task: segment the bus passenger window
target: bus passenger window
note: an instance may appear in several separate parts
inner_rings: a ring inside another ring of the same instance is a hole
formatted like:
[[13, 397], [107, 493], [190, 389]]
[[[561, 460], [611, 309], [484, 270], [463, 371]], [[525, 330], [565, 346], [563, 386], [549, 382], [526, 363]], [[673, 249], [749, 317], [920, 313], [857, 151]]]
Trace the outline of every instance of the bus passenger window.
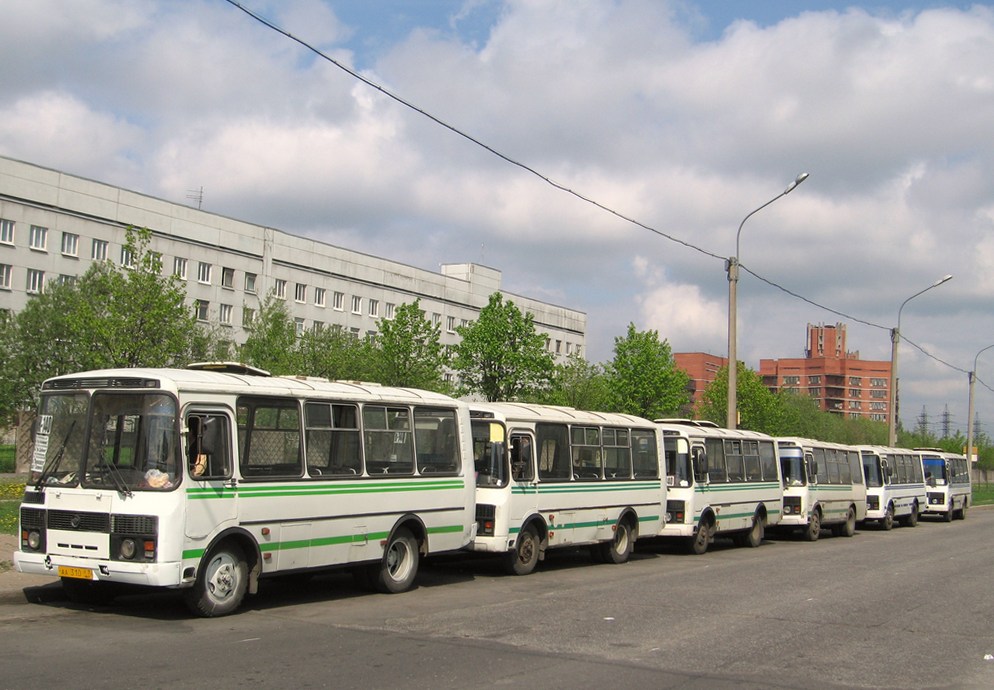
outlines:
[[231, 465], [228, 441], [229, 435], [227, 417], [223, 415], [201, 414], [189, 415], [187, 422], [187, 432], [188, 436], [187, 451], [189, 472], [195, 479], [226, 478], [230, 476]]
[[512, 477], [517, 481], [530, 481], [534, 479], [531, 439], [527, 436], [521, 435], [516, 435], [511, 437], [511, 459]]

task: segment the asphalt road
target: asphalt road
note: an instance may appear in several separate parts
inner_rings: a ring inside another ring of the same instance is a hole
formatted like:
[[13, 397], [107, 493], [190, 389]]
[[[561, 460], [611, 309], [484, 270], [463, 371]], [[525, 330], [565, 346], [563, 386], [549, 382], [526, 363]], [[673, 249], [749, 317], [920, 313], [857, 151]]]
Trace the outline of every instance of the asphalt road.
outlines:
[[452, 688], [510, 686], [553, 688], [994, 688], [994, 510], [973, 509], [965, 522], [930, 522], [886, 532], [863, 528], [851, 539], [828, 535], [815, 543], [769, 536], [759, 549], [735, 548], [721, 541], [707, 555], [694, 557], [668, 545], [643, 545], [627, 565], [593, 565], [584, 551], [554, 554], [530, 577], [505, 577], [493, 561], [469, 556], [440, 558], [423, 565], [416, 590], [398, 595], [370, 594], [356, 588], [345, 573], [318, 576], [308, 581], [269, 581], [238, 615], [210, 620], [191, 618], [173, 592], [121, 597], [113, 606], [86, 608], [67, 603], [57, 583], [26, 591], [33, 602], [0, 605], [0, 687], [215, 687]]

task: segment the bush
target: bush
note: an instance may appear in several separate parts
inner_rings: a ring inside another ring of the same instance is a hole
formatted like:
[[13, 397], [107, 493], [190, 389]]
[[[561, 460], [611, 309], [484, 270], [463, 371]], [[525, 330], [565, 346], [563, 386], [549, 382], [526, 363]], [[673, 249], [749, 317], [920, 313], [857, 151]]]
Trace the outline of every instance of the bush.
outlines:
[[15, 470], [15, 449], [13, 445], [0, 445], [0, 474], [7, 473], [13, 473]]

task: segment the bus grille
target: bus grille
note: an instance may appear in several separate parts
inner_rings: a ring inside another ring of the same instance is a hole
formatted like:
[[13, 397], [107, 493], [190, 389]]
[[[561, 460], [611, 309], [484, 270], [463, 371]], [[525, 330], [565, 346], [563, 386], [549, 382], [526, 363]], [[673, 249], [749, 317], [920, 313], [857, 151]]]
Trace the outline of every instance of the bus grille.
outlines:
[[112, 515], [113, 525], [113, 532], [120, 534], [145, 535], [157, 535], [157, 516], [127, 515]]
[[48, 516], [48, 528], [54, 529], [74, 531], [108, 533], [110, 529], [110, 518], [109, 514], [56, 510], [50, 510]]
[[41, 510], [22, 507], [20, 513], [20, 521], [22, 529], [42, 529], [45, 525], [45, 511]]

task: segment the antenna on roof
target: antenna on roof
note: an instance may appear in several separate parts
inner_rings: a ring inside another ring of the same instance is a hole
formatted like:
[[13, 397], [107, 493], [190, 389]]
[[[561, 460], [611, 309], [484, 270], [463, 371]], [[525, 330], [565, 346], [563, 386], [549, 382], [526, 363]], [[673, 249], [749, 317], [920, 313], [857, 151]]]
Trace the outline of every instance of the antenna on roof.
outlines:
[[202, 186], [197, 190], [188, 190], [186, 198], [196, 201], [198, 210], [201, 210], [202, 206], [203, 199], [204, 193], [204, 189]]

